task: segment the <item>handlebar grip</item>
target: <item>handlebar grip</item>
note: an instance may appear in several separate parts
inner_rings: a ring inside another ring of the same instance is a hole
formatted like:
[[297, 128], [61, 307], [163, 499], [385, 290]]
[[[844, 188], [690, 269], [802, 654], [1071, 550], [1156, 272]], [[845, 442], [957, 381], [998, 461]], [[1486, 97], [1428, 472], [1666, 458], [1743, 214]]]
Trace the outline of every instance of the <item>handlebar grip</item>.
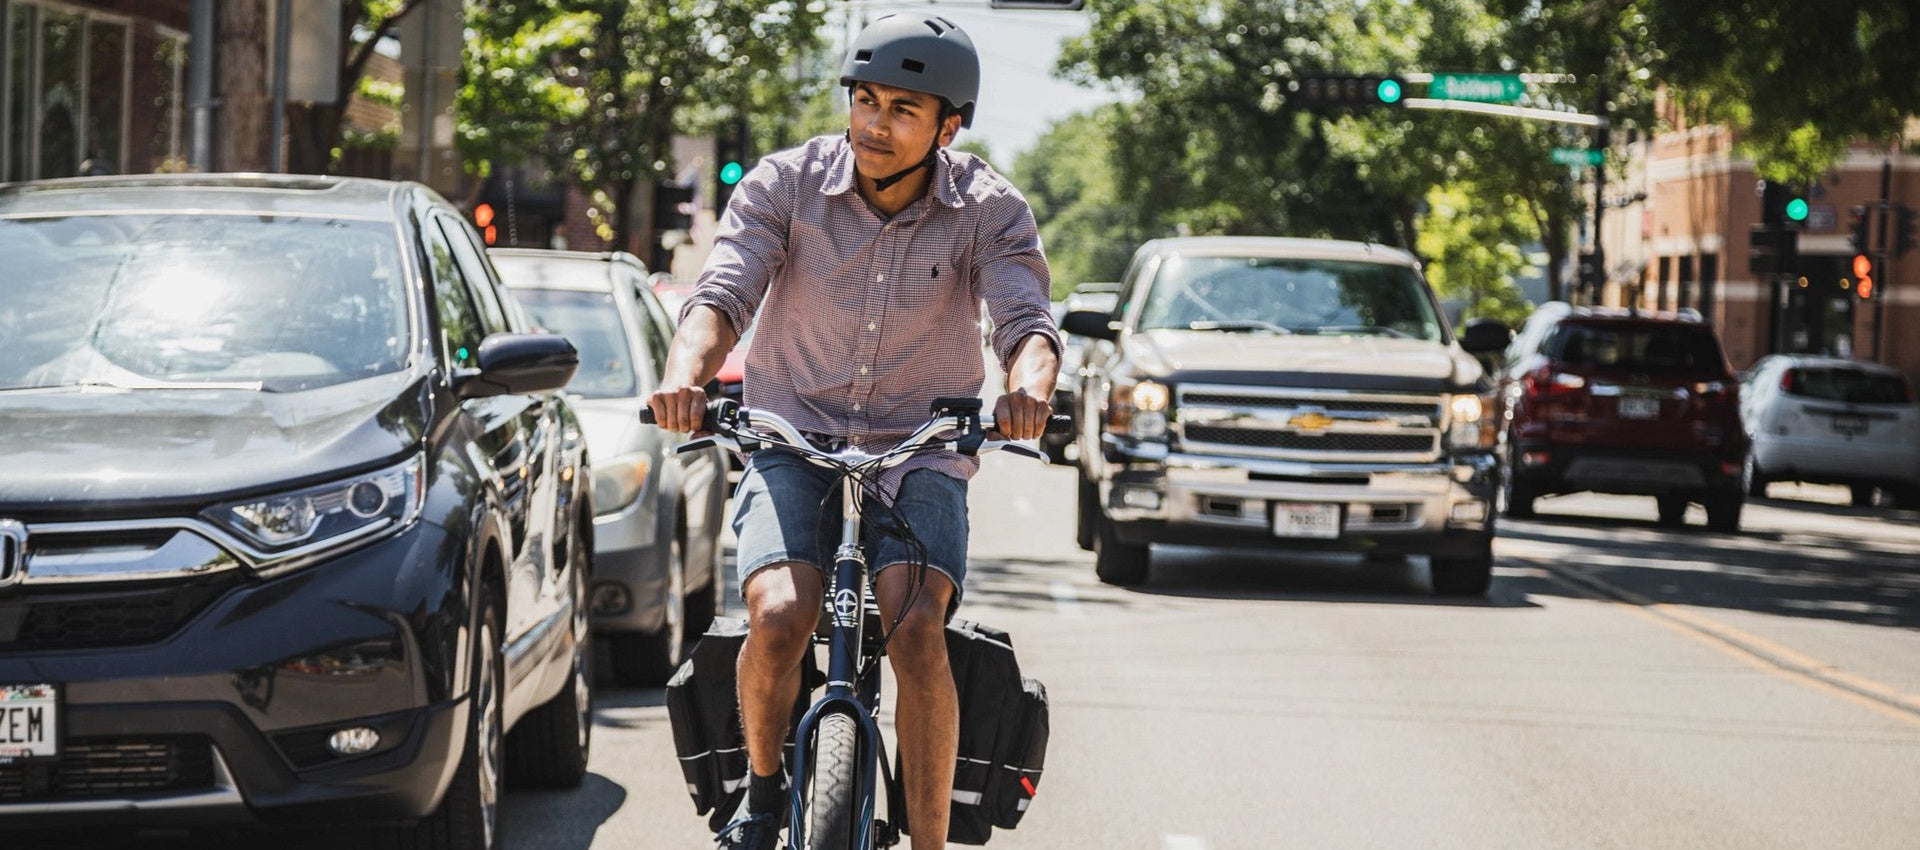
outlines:
[[1064, 434], [1071, 434], [1075, 431], [1073, 418], [1065, 415], [1053, 415], [1049, 417], [1044, 433], [1057, 435]]
[[[709, 432], [720, 432], [723, 420], [723, 412], [733, 402], [729, 399], [723, 397], [712, 399], [707, 403], [699, 430]], [[657, 419], [651, 407], [643, 407], [639, 413], [639, 420], [642, 424], [657, 425]]]

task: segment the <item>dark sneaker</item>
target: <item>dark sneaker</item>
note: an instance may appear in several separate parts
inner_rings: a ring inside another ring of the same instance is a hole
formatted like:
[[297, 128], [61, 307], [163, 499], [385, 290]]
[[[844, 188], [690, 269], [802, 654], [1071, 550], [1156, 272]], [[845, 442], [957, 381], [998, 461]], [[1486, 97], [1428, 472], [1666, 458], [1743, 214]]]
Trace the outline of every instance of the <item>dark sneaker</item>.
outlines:
[[744, 811], [715, 836], [716, 843], [721, 850], [777, 850], [780, 819], [773, 813], [748, 814]]

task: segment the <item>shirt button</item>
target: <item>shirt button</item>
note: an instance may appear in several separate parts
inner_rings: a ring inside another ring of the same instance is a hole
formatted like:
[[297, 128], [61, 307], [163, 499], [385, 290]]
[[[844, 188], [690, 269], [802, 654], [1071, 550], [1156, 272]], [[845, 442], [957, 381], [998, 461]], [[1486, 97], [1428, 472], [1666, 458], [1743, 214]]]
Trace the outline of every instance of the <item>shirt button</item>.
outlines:
[[876, 282], [884, 282], [885, 278], [884, 272], [876, 276]]
[[877, 330], [877, 323], [869, 322], [867, 329], [871, 331]]
[[860, 367], [860, 374], [864, 375], [869, 373], [869, 368], [864, 365]]
[[852, 410], [856, 412], [861, 411], [861, 406], [858, 402], [852, 405]]

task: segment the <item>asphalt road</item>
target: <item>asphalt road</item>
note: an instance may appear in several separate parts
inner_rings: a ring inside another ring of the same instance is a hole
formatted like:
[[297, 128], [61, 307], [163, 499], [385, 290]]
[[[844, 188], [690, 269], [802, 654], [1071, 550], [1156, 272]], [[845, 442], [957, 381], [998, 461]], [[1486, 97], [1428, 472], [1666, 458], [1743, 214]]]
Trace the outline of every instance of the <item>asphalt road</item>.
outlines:
[[[1581, 496], [1542, 500], [1540, 519], [1502, 525], [1495, 587], [1484, 601], [1430, 596], [1422, 562], [1156, 549], [1153, 582], [1135, 590], [1102, 586], [1071, 539], [1072, 470], [1001, 455], [989, 458], [972, 488], [972, 557], [963, 615], [1010, 630], [1027, 674], [1045, 680], [1052, 698], [1052, 743], [1039, 797], [1018, 831], [996, 833], [994, 848], [1193, 850], [1241, 848], [1658, 848], [1917, 847], [1920, 828], [1920, 515], [1846, 507], [1842, 490], [1776, 486], [1775, 499], [1750, 504], [1741, 535], [1710, 535], [1697, 515], [1684, 531], [1656, 527], [1651, 499]], [[677, 771], [659, 689], [602, 691], [590, 779], [577, 791], [510, 794], [502, 810], [507, 847], [541, 850], [711, 847]], [[141, 847], [358, 847], [352, 834], [189, 833], [140, 836]], [[10, 846], [109, 847], [134, 843], [130, 836], [62, 835]]]

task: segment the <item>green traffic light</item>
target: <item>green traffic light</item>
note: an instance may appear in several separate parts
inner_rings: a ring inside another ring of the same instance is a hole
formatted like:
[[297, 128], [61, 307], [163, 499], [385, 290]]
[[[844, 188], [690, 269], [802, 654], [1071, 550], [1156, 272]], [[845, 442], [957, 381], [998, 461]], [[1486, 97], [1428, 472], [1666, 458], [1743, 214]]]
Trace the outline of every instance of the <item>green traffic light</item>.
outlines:
[[1806, 220], [1809, 213], [1809, 206], [1804, 198], [1793, 198], [1786, 203], [1785, 214], [1789, 220], [1797, 222]]
[[1389, 79], [1379, 81], [1376, 91], [1379, 101], [1385, 104], [1392, 104], [1400, 101], [1403, 94], [1402, 87], [1397, 81]]
[[725, 185], [736, 185], [744, 176], [744, 169], [740, 162], [728, 162], [720, 169], [719, 178]]

